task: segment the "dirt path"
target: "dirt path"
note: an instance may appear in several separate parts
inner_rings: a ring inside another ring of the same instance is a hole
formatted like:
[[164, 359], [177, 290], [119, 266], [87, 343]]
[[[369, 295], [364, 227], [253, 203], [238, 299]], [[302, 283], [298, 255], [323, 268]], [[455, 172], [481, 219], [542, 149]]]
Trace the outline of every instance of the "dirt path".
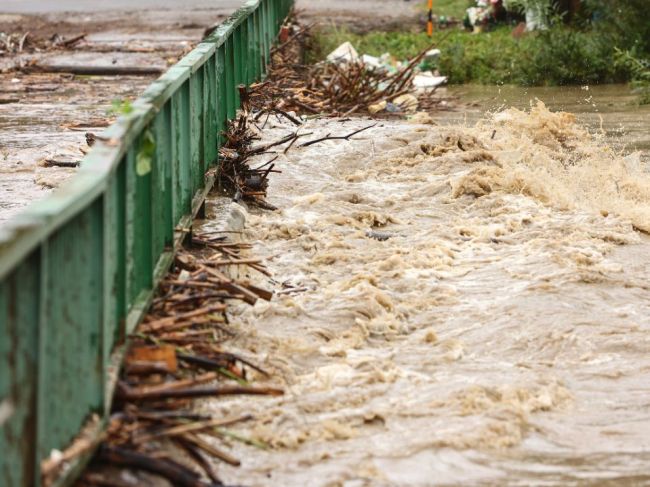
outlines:
[[[622, 158], [577, 126], [570, 115], [551, 114], [541, 105], [530, 115], [513, 110], [474, 128], [423, 126], [389, 121], [350, 140], [326, 142], [279, 155], [270, 200], [282, 210], [251, 215], [246, 238], [257, 242], [255, 253], [267, 256], [279, 294], [273, 302], [242, 310], [231, 322], [241, 333], [237, 343], [243, 354], [268, 355], [264, 366], [285, 378], [287, 397], [276, 400], [221, 400], [203, 406], [227, 415], [255, 409], [256, 424], [236, 432], [269, 445], [266, 451], [233, 444], [234, 454], [244, 460], [240, 470], [218, 465], [226, 482], [260, 486], [289, 486], [572, 485], [644, 485], [649, 482], [650, 432], [647, 412], [650, 314], [650, 241], [632, 227], [650, 229], [650, 181], [635, 157]], [[303, 128], [317, 138], [328, 133], [345, 134], [368, 123], [357, 121], [316, 121]], [[292, 128], [282, 125], [264, 133], [264, 141], [277, 140]]]

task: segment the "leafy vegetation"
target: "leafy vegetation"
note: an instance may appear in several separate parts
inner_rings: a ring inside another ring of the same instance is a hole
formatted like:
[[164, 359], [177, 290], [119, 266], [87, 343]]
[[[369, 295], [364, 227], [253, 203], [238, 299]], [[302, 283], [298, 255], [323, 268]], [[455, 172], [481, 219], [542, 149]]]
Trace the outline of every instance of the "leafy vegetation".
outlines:
[[344, 29], [321, 31], [316, 35], [314, 57], [321, 59], [342, 42], [349, 41], [362, 53], [378, 55], [388, 51], [398, 59], [409, 59], [434, 42], [442, 51], [438, 67], [454, 84], [471, 82], [487, 84], [552, 85], [583, 84], [626, 81], [629, 77], [628, 66], [613, 63], [613, 46], [594, 33], [561, 26], [527, 35], [520, 39], [512, 38], [510, 27], [503, 27], [478, 35], [459, 30], [437, 31], [432, 40], [422, 33], [394, 32], [373, 32], [366, 34], [356, 34]]
[[133, 107], [129, 99], [114, 99], [111, 104], [111, 107], [107, 111], [107, 115], [112, 116], [128, 115], [133, 111]]
[[[432, 40], [423, 33], [403, 32], [371, 32], [359, 35], [345, 29], [330, 28], [316, 34], [312, 59], [321, 59], [342, 42], [349, 41], [362, 53], [377, 55], [389, 52], [400, 61], [411, 58], [434, 42], [442, 51], [437, 68], [455, 84], [470, 82], [488, 84], [547, 85], [589, 84], [633, 81], [646, 102], [650, 102], [650, 24], [647, 20], [648, 0], [582, 0], [580, 11], [572, 15], [570, 24], [556, 7], [556, 0], [509, 0], [508, 4], [521, 10], [534, 7], [545, 10], [550, 28], [527, 34], [517, 39], [511, 35], [512, 26], [502, 26], [481, 34], [474, 34], [459, 30], [436, 31]], [[437, 14], [461, 17], [466, 7], [475, 3], [467, 0], [436, 0], [434, 9]]]
[[646, 60], [637, 59], [630, 51], [622, 51], [617, 49], [616, 63], [624, 69], [632, 74], [632, 86], [639, 94], [639, 104], [650, 104], [650, 62]]

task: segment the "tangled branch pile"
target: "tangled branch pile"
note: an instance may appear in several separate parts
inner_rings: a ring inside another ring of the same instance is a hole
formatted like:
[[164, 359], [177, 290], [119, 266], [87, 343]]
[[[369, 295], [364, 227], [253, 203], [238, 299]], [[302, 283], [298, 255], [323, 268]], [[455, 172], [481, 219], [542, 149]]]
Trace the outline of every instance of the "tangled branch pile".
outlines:
[[[245, 266], [266, 275], [268, 271], [259, 259], [246, 258], [243, 254], [253, 247], [249, 243], [229, 241], [226, 237], [205, 233], [193, 237], [187, 249], [177, 255], [173, 269], [161, 284], [150, 311], [131, 339], [125, 363], [118, 380], [115, 399], [108, 429], [100, 446], [92, 468], [84, 474], [81, 485], [110, 485], [115, 476], [114, 467], [145, 471], [166, 478], [173, 486], [202, 487], [223, 487], [214, 469], [213, 458], [237, 467], [240, 461], [219, 446], [224, 440], [252, 442], [229, 429], [254, 418], [246, 414], [229, 417], [197, 413], [192, 406], [192, 399], [233, 395], [259, 395], [276, 396], [284, 393], [281, 389], [264, 385], [252, 386], [251, 381], [269, 378], [269, 373], [248, 359], [225, 350], [225, 342], [236, 334], [228, 324], [226, 312], [228, 301], [239, 300], [252, 305], [259, 299], [270, 300], [274, 293], [255, 286], [247, 280], [229, 278], [226, 269]], [[43, 465], [43, 485], [49, 485], [63, 466], [60, 462], [50, 460]], [[61, 458], [70, 457], [64, 452]]]
[[20, 32], [10, 33], [0, 32], [0, 56], [6, 55], [19, 54], [25, 52], [41, 52], [58, 49], [64, 49], [69, 48], [86, 37], [86, 33], [67, 39], [56, 34], [47, 39], [39, 38], [33, 35], [29, 32], [21, 33]]
[[403, 95], [412, 94], [416, 96], [422, 109], [433, 109], [442, 101], [434, 96], [435, 89], [416, 92], [412, 83], [419, 64], [432, 46], [424, 50], [395, 74], [366, 65], [362, 60], [343, 63], [322, 62], [312, 65], [305, 65], [302, 61], [304, 51], [309, 46], [311, 26], [301, 26], [293, 17], [289, 19], [287, 29], [294, 32], [287, 40], [272, 51], [272, 61], [266, 80], [251, 87], [251, 102], [253, 109], [265, 111], [272, 109], [303, 114], [322, 114], [334, 116], [346, 116], [354, 113], [367, 114], [369, 106], [384, 101], [390, 102]]
[[[285, 143], [294, 141], [298, 138], [298, 134], [292, 134], [273, 143], [253, 146], [253, 142], [257, 137], [249, 128], [248, 95], [244, 88], [242, 88], [243, 111], [236, 120], [229, 122], [228, 131], [224, 133], [226, 140], [225, 145], [219, 150], [220, 163], [218, 175], [220, 188], [233, 197], [234, 201], [245, 200], [263, 208], [274, 210], [274, 206], [265, 201], [268, 184], [268, 178], [270, 174], [278, 171], [274, 169], [274, 162], [278, 156], [255, 168], [251, 168], [248, 162], [251, 157], [267, 152], [271, 148]], [[293, 118], [289, 114], [284, 115]]]

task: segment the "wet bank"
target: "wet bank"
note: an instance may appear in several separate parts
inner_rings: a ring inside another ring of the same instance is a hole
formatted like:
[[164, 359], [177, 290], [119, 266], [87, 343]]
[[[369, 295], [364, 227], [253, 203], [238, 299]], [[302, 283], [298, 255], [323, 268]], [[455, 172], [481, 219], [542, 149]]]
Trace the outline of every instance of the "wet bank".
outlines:
[[[618, 153], [603, 135], [589, 133], [569, 114], [552, 114], [541, 104], [530, 113], [510, 110], [473, 124], [439, 126], [386, 122], [348, 141], [332, 141], [279, 153], [270, 201], [281, 209], [276, 212], [251, 212], [245, 239], [255, 242], [256, 254], [267, 257], [278, 296], [273, 302], [238, 311], [230, 322], [240, 332], [235, 344], [242, 353], [267, 354], [264, 366], [284, 378], [287, 396], [273, 400], [237, 399], [206, 403], [203, 407], [229, 414], [255, 410], [256, 424], [236, 433], [266, 447], [255, 452], [235, 442], [231, 448], [244, 461], [240, 470], [219, 466], [226, 482], [246, 478], [247, 485], [371, 486], [492, 485], [642, 485], [649, 482], [650, 450], [648, 423], [650, 300], [650, 239], [638, 230], [650, 230], [650, 182], [644, 162], [637, 156]], [[370, 123], [362, 120], [313, 121], [301, 129], [314, 137], [349, 132]], [[293, 128], [279, 125], [264, 132], [263, 141], [276, 141]]]

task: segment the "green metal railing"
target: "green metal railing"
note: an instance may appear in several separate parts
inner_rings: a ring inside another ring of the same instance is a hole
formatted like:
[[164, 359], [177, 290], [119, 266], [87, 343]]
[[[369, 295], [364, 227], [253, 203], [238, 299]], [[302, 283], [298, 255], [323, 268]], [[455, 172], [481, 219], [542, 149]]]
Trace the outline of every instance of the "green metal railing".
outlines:
[[293, 0], [250, 0], [211, 35], [149, 87], [133, 105], [132, 112], [123, 116], [103, 133], [73, 179], [50, 196], [34, 204], [0, 230], [0, 485], [9, 487], [40, 485], [40, 463], [54, 449], [64, 449], [94, 413], [99, 417], [100, 429], [108, 414], [125, 338], [136, 326], [147, 309], [159, 279], [166, 273], [184, 231], [188, 228], [213, 180], [205, 171], [217, 163], [220, 133], [239, 105], [238, 85], [251, 83], [263, 76], [273, 42]]

